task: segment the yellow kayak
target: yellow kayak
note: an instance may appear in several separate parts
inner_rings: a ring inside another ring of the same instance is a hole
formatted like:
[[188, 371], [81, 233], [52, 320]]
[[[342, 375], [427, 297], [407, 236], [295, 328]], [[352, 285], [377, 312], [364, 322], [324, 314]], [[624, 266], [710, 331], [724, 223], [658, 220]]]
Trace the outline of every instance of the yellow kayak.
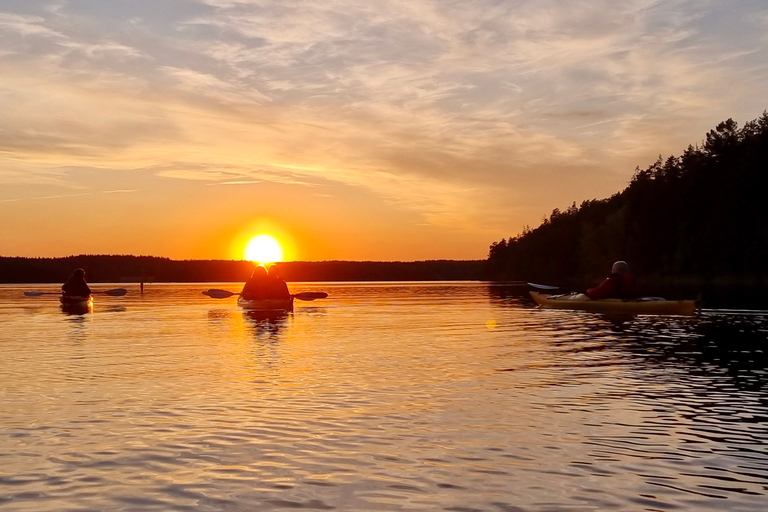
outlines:
[[590, 312], [612, 314], [670, 315], [694, 315], [696, 308], [696, 300], [670, 300], [654, 297], [649, 297], [629, 300], [617, 299], [607, 299], [591, 300], [583, 294], [570, 294], [552, 295], [531, 291], [530, 295], [539, 306], [546, 308], [553, 308], [582, 310]]

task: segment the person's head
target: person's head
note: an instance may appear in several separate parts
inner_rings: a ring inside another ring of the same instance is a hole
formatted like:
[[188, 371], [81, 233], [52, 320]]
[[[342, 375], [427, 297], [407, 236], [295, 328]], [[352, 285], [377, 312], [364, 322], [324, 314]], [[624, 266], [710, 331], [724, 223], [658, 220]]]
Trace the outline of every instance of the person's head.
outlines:
[[268, 274], [269, 276], [277, 279], [279, 276], [277, 265], [274, 264], [270, 266], [268, 270]]
[[78, 268], [73, 272], [73, 276], [80, 278], [84, 278], [85, 274], [85, 273], [84, 269], [80, 268]]
[[613, 263], [611, 271], [612, 274], [622, 274], [630, 271], [627, 263], [624, 261], [617, 261]]
[[267, 276], [267, 272], [265, 267], [262, 265], [257, 265], [254, 269], [251, 276], [252, 278], [265, 277]]

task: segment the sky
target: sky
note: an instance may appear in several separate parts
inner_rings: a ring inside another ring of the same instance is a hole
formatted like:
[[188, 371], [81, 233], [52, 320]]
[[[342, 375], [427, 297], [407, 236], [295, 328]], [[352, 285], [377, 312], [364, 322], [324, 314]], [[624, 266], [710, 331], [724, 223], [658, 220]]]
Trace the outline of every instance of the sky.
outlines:
[[248, 238], [264, 232], [280, 239], [288, 261], [484, 259], [491, 243], [537, 226], [552, 210], [611, 195], [627, 187], [635, 170], [701, 143], [709, 130], [730, 117], [742, 125], [768, 109], [768, 4], [763, 0], [709, 1], [615, 0], [321, 0], [0, 0], [0, 256], [54, 257], [81, 254], [134, 254], [186, 259], [241, 259]]

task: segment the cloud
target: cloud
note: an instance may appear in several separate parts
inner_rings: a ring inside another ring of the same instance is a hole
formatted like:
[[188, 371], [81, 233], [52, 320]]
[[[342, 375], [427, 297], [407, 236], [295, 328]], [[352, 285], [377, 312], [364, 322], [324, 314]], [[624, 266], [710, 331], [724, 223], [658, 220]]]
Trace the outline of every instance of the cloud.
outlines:
[[313, 182], [303, 177], [313, 175], [308, 172], [303, 173], [295, 168], [283, 168], [275, 167], [269, 168], [261, 166], [245, 166], [241, 167], [229, 166], [215, 163], [185, 162], [176, 162], [150, 168], [157, 177], [196, 181], [205, 181], [214, 184], [249, 184], [267, 182], [299, 186], [315, 186]]
[[251, 88], [232, 80], [226, 81], [208, 73], [200, 73], [192, 70], [169, 67], [162, 67], [158, 70], [165, 72], [167, 77], [174, 79], [175, 83], [172, 88], [176, 91], [185, 93], [189, 95], [198, 95], [213, 98], [224, 104], [257, 104], [271, 101], [269, 97], [261, 93], [257, 89]]
[[22, 37], [42, 37], [56, 39], [62, 37], [60, 33], [44, 25], [46, 20], [39, 16], [0, 12], [0, 33], [4, 33], [6, 38], [11, 34]]

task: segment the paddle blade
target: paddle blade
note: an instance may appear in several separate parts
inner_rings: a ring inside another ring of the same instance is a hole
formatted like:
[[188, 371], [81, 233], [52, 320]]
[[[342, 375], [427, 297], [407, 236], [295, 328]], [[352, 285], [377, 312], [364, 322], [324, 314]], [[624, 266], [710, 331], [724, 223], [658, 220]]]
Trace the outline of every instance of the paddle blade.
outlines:
[[24, 292], [23, 292], [25, 296], [32, 297], [40, 296], [45, 294], [46, 292], [26, 291]]
[[560, 290], [561, 288], [557, 286], [546, 285], [528, 282], [527, 284], [533, 288], [541, 290]]
[[238, 293], [232, 292], [226, 290], [218, 289], [210, 289], [202, 292], [202, 293], [212, 298], [226, 298], [230, 297], [234, 295], [239, 295]]
[[299, 292], [301, 293], [293, 294], [294, 298], [301, 300], [307, 301], [311, 301], [316, 299], [325, 298], [329, 295], [324, 292]]
[[94, 292], [97, 293], [103, 293], [110, 296], [124, 296], [127, 292], [128, 291], [124, 288], [115, 288], [117, 289], [113, 289], [102, 292]]

